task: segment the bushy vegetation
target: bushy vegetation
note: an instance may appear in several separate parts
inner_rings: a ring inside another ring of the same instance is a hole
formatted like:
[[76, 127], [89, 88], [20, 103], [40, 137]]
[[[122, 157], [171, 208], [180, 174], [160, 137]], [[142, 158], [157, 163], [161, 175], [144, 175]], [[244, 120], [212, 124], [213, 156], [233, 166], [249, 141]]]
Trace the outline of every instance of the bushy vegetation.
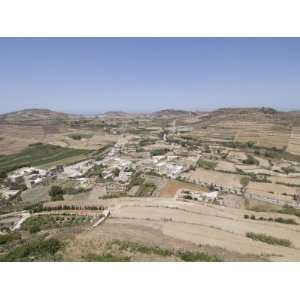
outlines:
[[148, 246], [141, 244], [133, 242], [127, 241], [114, 240], [111, 244], [114, 245], [118, 245], [120, 251], [126, 250], [126, 251], [143, 253], [146, 254], [154, 254], [162, 256], [170, 256], [174, 253], [173, 252], [167, 249], [163, 249], [157, 246]]
[[157, 246], [152, 246], [145, 245], [138, 243], [127, 241], [113, 240], [110, 245], [118, 245], [119, 250], [122, 251], [137, 252], [149, 255], [153, 254], [165, 257], [170, 256], [174, 256], [179, 258], [183, 261], [190, 262], [213, 262], [222, 261], [218, 257], [209, 255], [206, 253], [200, 252], [196, 252], [181, 250], [177, 250], [164, 249]]
[[150, 156], [154, 156], [165, 155], [168, 151], [169, 153], [169, 149], [165, 148], [160, 148], [162, 149], [157, 149], [151, 150], [150, 154], [152, 155]]
[[54, 186], [51, 186], [49, 193], [50, 198], [51, 196], [51, 201], [59, 201], [65, 199], [63, 198], [64, 192], [62, 188], [62, 187], [56, 185], [52, 185]]
[[140, 197], [144, 197], [151, 196], [156, 188], [156, 184], [147, 182], [140, 185], [138, 191], [136, 192], [136, 196]]
[[256, 143], [253, 141], [248, 141], [247, 144], [248, 149], [249, 148], [253, 148], [254, 147]]
[[260, 241], [269, 244], [274, 245], [278, 245], [286, 247], [291, 247], [292, 245], [293, 244], [289, 241], [290, 240], [277, 238], [269, 235], [263, 234], [259, 234], [251, 232], [247, 232], [246, 235], [247, 237], [257, 241]]
[[35, 233], [41, 230], [60, 227], [65, 226], [63, 227], [68, 226], [81, 224], [89, 222], [92, 220], [92, 216], [81, 216], [65, 214], [56, 214], [52, 215], [47, 215], [33, 216], [29, 218], [23, 223], [22, 228], [29, 231], [31, 233]]
[[29, 211], [31, 213], [35, 213], [40, 212], [44, 210], [43, 207], [43, 205], [40, 201], [39, 203], [29, 204], [24, 207], [24, 209]]
[[141, 141], [140, 139], [139, 145], [140, 147], [144, 147], [148, 145], [155, 144], [155, 139], [142, 139]]
[[79, 156], [83, 155], [87, 155], [92, 151], [88, 150], [66, 148], [54, 145], [38, 143], [29, 145], [26, 149], [16, 154], [0, 156], [0, 172], [8, 172], [24, 166], [38, 166], [62, 160], [67, 158]]
[[90, 138], [94, 135], [90, 134], [72, 134], [70, 135], [69, 136], [69, 137], [75, 140], [81, 140], [83, 138], [87, 138], [85, 139]]
[[240, 180], [240, 184], [245, 188], [249, 183], [250, 182], [250, 178], [248, 177], [242, 177]]
[[244, 216], [245, 219], [249, 219], [250, 218], [252, 220], [264, 221], [275, 222], [285, 224], [298, 225], [298, 224], [294, 219], [290, 218], [286, 219], [286, 218], [279, 217], [275, 218], [269, 217], [270, 218], [261, 217], [257, 217], [254, 215], [253, 214], [250, 216], [246, 214]]
[[31, 261], [46, 258], [48, 259], [54, 256], [59, 250], [63, 248], [63, 244], [59, 240], [51, 238], [47, 240], [39, 240], [41, 239], [30, 241], [26, 241], [9, 252], [7, 254], [0, 256], [0, 261]]
[[218, 257], [209, 255], [206, 253], [201, 252], [197, 252], [185, 251], [180, 250], [176, 252], [176, 256], [177, 256], [182, 260], [186, 262], [217, 262], [221, 261]]
[[298, 216], [296, 217], [300, 217], [300, 210], [290, 206], [286, 205], [281, 209], [279, 211], [278, 209], [278, 213], [293, 215]]
[[197, 162], [197, 166], [205, 169], [211, 170], [215, 169], [216, 165], [217, 167], [217, 163], [216, 161], [212, 161], [199, 159]]
[[242, 161], [244, 164], [251, 165], [259, 165], [259, 162], [251, 155], [247, 155], [247, 159], [246, 159]]
[[245, 148], [246, 145], [239, 142], [229, 141], [227, 142], [221, 142], [221, 145], [225, 147], [234, 148]]
[[104, 210], [105, 208], [104, 206], [100, 205], [82, 205], [64, 204], [60, 204], [62, 205], [51, 206], [47, 206], [42, 209], [45, 211], [62, 210]]
[[81, 257], [83, 259], [88, 262], [126, 262], [130, 261], [130, 258], [126, 256], [117, 256], [110, 254], [97, 255], [97, 254], [90, 253], [90, 254]]
[[100, 178], [102, 178], [102, 173], [104, 169], [105, 168], [101, 165], [96, 165], [96, 166], [92, 168], [89, 170], [88, 171], [85, 176], [88, 177], [96, 176]]
[[282, 167], [282, 170], [287, 174], [291, 173], [295, 173], [296, 171], [296, 169], [292, 167]]
[[0, 236], [0, 245], [4, 245], [12, 241], [19, 240], [21, 239], [21, 235], [18, 233], [14, 232], [12, 233], [1, 235]]
[[300, 184], [296, 184], [284, 182], [276, 181], [276, 184], [284, 185], [289, 187], [293, 187], [300, 188]]
[[145, 180], [143, 177], [142, 178], [140, 173], [135, 173], [137, 174], [134, 174], [131, 178], [128, 188], [129, 189], [130, 189], [134, 186], [138, 186], [143, 184], [145, 181]]
[[82, 187], [74, 187], [68, 186], [70, 187], [64, 187], [63, 190], [63, 194], [73, 195], [86, 192], [92, 189], [86, 189]]

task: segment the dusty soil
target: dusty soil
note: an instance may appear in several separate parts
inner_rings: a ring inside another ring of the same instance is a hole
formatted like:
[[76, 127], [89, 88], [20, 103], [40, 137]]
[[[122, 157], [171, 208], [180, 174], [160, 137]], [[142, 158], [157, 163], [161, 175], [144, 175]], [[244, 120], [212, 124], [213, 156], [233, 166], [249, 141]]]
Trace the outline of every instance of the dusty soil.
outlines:
[[[0, 123], [0, 154], [11, 154], [19, 152], [24, 149], [30, 144], [39, 142], [57, 145], [64, 147], [68, 147], [80, 149], [90, 149], [88, 150], [98, 149], [108, 144], [116, 141], [118, 137], [114, 135], [105, 134], [102, 132], [97, 132], [73, 129], [60, 125], [18, 125], [4, 124]], [[80, 140], [75, 140], [69, 136], [74, 133], [79, 134], [81, 133], [86, 134], [90, 134], [91, 138], [83, 138]]]
[[193, 243], [171, 237], [163, 234], [159, 227], [154, 224], [149, 225], [149, 222], [131, 221], [110, 219], [101, 226], [89, 232], [85, 231], [75, 236], [68, 244], [68, 246], [65, 251], [64, 259], [68, 261], [77, 261], [82, 259], [82, 256], [91, 253], [103, 254], [108, 252], [117, 255], [125, 255], [130, 257], [132, 261], [178, 261], [179, 259], [174, 256], [163, 257], [159, 255], [127, 252], [120, 252], [110, 248], [109, 246], [110, 242], [117, 239], [117, 240], [133, 242], [149, 246], [158, 246], [164, 249], [177, 250], [182, 249], [192, 251], [198, 251], [203, 252], [220, 257], [226, 261], [255, 261], [266, 260], [258, 256], [252, 255], [245, 255], [235, 252], [230, 251], [217, 247], [213, 247], [206, 245], [196, 245]]
[[231, 174], [223, 173], [215, 171], [202, 169], [199, 168], [194, 171], [190, 171], [189, 173], [185, 174], [186, 177], [191, 179], [192, 180], [200, 181], [210, 183], [216, 184], [221, 186], [225, 186], [229, 188], [235, 187], [239, 188], [241, 187], [240, 180], [243, 176], [236, 174]]
[[205, 188], [200, 187], [194, 184], [182, 182], [175, 180], [168, 180], [164, 187], [160, 190], [160, 192], [159, 196], [162, 197], [174, 197], [179, 189], [187, 188], [192, 190], [199, 191], [207, 191], [207, 189]]
[[[251, 260], [300, 261], [300, 241], [299, 236], [300, 230], [297, 225], [290, 225], [264, 221], [245, 219], [244, 214], [255, 214], [256, 218], [263, 217], [267, 218], [284, 217], [280, 214], [267, 212], [254, 212], [239, 208], [222, 207], [214, 205], [202, 204], [198, 202], [182, 202], [169, 198], [119, 198], [106, 200], [111, 213], [110, 218], [102, 225], [90, 231], [85, 231], [76, 236], [72, 241], [66, 252], [66, 259], [77, 260], [82, 253], [94, 252], [103, 254], [106, 250], [106, 243], [114, 239], [133, 241], [148, 245], [156, 245], [164, 248], [194, 250], [201, 246], [208, 254], [213, 255], [219, 254], [223, 260], [236, 261]], [[264, 233], [276, 237], [290, 240], [294, 244], [291, 248], [263, 243], [258, 241], [254, 241], [246, 237], [246, 232]], [[147, 257], [134, 254], [133, 260], [141, 261], [154, 260], [163, 260], [159, 256]], [[289, 215], [288, 218], [294, 218], [299, 224], [299, 218]]]

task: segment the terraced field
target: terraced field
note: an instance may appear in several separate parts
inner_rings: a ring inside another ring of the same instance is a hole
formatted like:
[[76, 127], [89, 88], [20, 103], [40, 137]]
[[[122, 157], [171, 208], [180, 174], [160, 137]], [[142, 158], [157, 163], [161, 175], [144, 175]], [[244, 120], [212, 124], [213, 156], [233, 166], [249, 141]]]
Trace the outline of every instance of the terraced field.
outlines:
[[288, 144], [287, 151], [293, 154], [300, 155], [300, 127], [294, 127], [291, 132], [291, 133]]
[[[274, 218], [285, 217], [281, 214], [268, 212], [255, 212], [256, 219], [244, 218], [245, 214], [254, 214], [244, 209], [230, 208], [191, 202], [176, 201], [171, 198], [153, 198], [123, 198], [94, 201], [99, 204], [105, 201], [105, 206], [109, 208], [111, 214], [105, 223], [91, 231], [81, 233], [72, 239], [66, 251], [66, 258], [76, 260], [81, 258], [76, 256], [87, 251], [97, 251], [104, 247], [105, 242], [110, 242], [116, 239], [148, 245], [153, 245], [170, 250], [179, 249], [203, 251], [210, 255], [217, 255], [221, 260], [230, 261], [258, 261], [262, 260], [283, 261], [298, 261], [300, 256], [299, 225], [299, 217], [288, 215], [296, 222], [292, 224], [284, 224], [267, 221]], [[266, 243], [251, 239], [247, 235], [250, 231], [258, 235], [263, 234], [279, 239], [287, 239], [292, 243], [288, 247], [280, 245]], [[134, 256], [133, 261], [166, 260], [165, 257]]]
[[270, 148], [275, 147], [281, 149], [287, 149], [287, 151], [293, 154], [300, 154], [300, 138], [299, 115], [294, 113], [278, 112], [271, 112], [252, 108], [254, 109], [230, 109], [218, 110], [207, 114], [205, 117], [200, 119], [199, 122], [193, 124], [194, 129], [193, 134], [203, 140], [212, 141], [218, 141], [222, 142], [227, 141], [232, 141], [244, 143], [250, 141], [254, 141], [257, 146], [266, 147]]
[[69, 148], [65, 148], [58, 146], [50, 145], [37, 143], [39, 144], [33, 144], [24, 150], [17, 154], [8, 155], [4, 155], [0, 157], [0, 171], [8, 171], [24, 166], [33, 166], [37, 167], [45, 165], [49, 166], [58, 164], [56, 163], [64, 160], [72, 158], [73, 161], [80, 160], [88, 156], [92, 152], [87, 150], [82, 150]]

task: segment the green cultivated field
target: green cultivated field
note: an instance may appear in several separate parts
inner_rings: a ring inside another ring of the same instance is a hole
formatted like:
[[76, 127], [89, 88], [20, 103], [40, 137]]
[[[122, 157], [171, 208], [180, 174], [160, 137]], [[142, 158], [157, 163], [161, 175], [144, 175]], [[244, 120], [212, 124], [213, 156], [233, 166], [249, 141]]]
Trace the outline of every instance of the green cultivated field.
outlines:
[[29, 146], [25, 149], [19, 153], [10, 155], [0, 156], [0, 172], [8, 172], [23, 166], [27, 166], [42, 167], [46, 168], [57, 165], [65, 163], [72, 163], [83, 159], [87, 157], [92, 152], [89, 150], [85, 150], [69, 148], [66, 148], [54, 145], [37, 143]]

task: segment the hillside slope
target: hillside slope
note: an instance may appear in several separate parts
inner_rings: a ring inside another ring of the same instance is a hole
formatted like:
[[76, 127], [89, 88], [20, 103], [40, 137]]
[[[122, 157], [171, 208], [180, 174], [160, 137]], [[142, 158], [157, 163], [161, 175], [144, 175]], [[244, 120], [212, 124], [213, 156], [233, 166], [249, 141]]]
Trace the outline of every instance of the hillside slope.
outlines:
[[272, 148], [273, 147], [286, 150], [291, 153], [300, 155], [300, 113], [296, 112], [280, 112], [270, 108], [227, 108], [214, 111], [201, 116], [193, 125], [194, 133], [201, 138], [209, 140], [243, 142], [253, 141], [259, 146]]
[[13, 122], [28, 121], [45, 120], [62, 119], [69, 118], [71, 115], [64, 113], [60, 112], [56, 112], [48, 109], [26, 109], [18, 111], [2, 114], [0, 114], [0, 121]]

